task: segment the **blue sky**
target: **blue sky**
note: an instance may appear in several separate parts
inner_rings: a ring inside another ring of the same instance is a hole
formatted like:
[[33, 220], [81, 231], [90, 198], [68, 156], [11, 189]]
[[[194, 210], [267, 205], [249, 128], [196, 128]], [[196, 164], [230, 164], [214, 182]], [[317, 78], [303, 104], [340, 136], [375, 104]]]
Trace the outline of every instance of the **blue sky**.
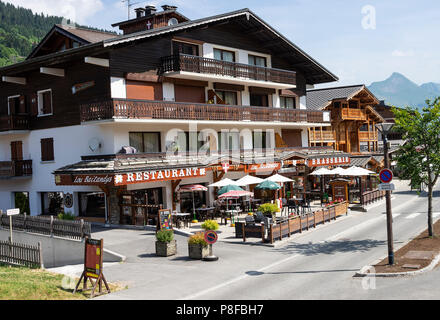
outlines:
[[[131, 0], [138, 3], [133, 8], [152, 4], [158, 7], [164, 4], [177, 5], [181, 13], [191, 19], [196, 19], [244, 8], [250, 9], [340, 78], [338, 85], [365, 83], [370, 86], [371, 82], [384, 80], [394, 72], [400, 72], [416, 83], [435, 82], [440, 83], [440, 44], [438, 37], [440, 26], [440, 2], [429, 0], [420, 0], [416, 2], [409, 0], [282, 0], [275, 1], [259, 0], [223, 0], [181, 0], [147, 1]], [[63, 13], [70, 16], [73, 12], [80, 23], [111, 30], [111, 23], [126, 20], [128, 14], [124, 3], [118, 0], [5, 0], [36, 11], [51, 14]], [[364, 6], [369, 6], [375, 10], [375, 28], [364, 29], [363, 22], [371, 22], [371, 10], [363, 13]]]

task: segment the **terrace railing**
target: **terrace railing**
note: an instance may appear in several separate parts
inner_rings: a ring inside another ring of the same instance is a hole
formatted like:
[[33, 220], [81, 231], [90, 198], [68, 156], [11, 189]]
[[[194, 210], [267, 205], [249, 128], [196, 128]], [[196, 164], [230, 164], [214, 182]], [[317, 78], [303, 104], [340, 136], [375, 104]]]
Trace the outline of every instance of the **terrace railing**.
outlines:
[[219, 60], [184, 54], [162, 57], [161, 73], [182, 71], [195, 73], [210, 74], [218, 76], [225, 76], [237, 78], [289, 84], [296, 85], [296, 72], [273, 68], [269, 68], [244, 64]]
[[27, 176], [31, 176], [32, 174], [32, 160], [15, 160], [13, 161], [6, 161], [0, 162], [0, 178], [7, 178]]
[[180, 120], [235, 121], [252, 121], [275, 122], [301, 122], [318, 123], [329, 122], [324, 120], [324, 115], [323, 111], [318, 111], [283, 109], [279, 108], [225, 105], [173, 102], [165, 101], [132, 100], [126, 99], [110, 99], [104, 101], [86, 104], [81, 106], [81, 122], [115, 119], [157, 119]]
[[29, 116], [25, 115], [7, 115], [5, 116], [0, 116], [0, 131], [25, 130], [29, 130]]
[[365, 192], [362, 194], [361, 201], [361, 205], [367, 205], [382, 199], [385, 197], [386, 191], [374, 190], [372, 191]]

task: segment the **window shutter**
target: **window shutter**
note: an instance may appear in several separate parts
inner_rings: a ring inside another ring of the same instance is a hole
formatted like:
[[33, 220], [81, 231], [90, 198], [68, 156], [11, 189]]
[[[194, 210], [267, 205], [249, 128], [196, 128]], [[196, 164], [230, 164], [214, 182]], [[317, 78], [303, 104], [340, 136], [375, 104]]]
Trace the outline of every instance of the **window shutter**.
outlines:
[[53, 138], [48, 138], [46, 139], [41, 139], [41, 161], [53, 161], [54, 159], [53, 140]]
[[54, 150], [53, 139], [51, 138], [52, 139], [48, 139], [48, 157], [49, 157], [48, 161], [53, 161], [54, 159]]
[[48, 114], [52, 113], [52, 109], [51, 102], [52, 104], [51, 97], [51, 92], [49, 91], [43, 93], [43, 112], [44, 114]]
[[38, 97], [36, 93], [35, 93], [31, 95], [31, 99], [30, 106], [31, 106], [30, 110], [31, 116], [37, 116], [38, 114]]
[[24, 114], [27, 113], [26, 103], [26, 99], [24, 95], [21, 95], [19, 98], [19, 112], [20, 114]]
[[9, 115], [15, 115], [16, 111], [16, 104], [15, 106], [16, 99], [14, 98], [10, 98], [8, 99], [9, 105]]

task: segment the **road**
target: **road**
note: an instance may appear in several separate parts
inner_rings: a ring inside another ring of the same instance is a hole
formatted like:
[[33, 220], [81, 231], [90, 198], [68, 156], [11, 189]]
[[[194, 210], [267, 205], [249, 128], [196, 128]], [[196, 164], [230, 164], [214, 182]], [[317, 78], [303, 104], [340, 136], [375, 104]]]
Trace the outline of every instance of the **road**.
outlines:
[[[354, 273], [363, 267], [387, 255], [385, 202], [383, 201], [366, 213], [351, 211], [349, 215], [305, 233], [296, 235], [286, 245], [274, 248], [254, 245], [220, 242], [215, 245], [215, 254], [221, 258], [218, 262], [193, 261], [187, 258], [186, 238], [177, 235], [179, 253], [178, 257], [162, 258], [155, 257], [153, 233], [148, 231], [133, 231], [121, 230], [103, 231], [93, 236], [104, 236], [107, 248], [128, 256], [126, 263], [108, 267], [103, 271], [108, 281], [122, 281], [129, 284], [129, 289], [100, 297], [99, 299], [171, 299], [194, 300], [252, 300], [285, 299], [289, 300], [310, 299], [440, 299], [440, 267], [429, 273], [414, 277], [394, 278], [376, 278], [375, 283], [369, 282], [369, 289], [364, 289], [366, 278], [353, 278]], [[425, 193], [420, 196], [401, 186], [393, 195], [394, 241], [396, 249], [425, 229], [427, 224], [427, 198]], [[434, 203], [434, 220], [440, 219], [440, 191], [436, 188]]]

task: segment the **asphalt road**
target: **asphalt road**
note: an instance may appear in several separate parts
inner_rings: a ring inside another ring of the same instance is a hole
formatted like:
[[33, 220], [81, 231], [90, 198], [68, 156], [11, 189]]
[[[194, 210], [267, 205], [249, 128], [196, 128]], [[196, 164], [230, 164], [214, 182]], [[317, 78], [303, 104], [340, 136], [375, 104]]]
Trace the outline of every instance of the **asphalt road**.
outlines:
[[[121, 281], [129, 284], [129, 289], [101, 297], [97, 299], [171, 299], [196, 300], [285, 299], [289, 300], [310, 299], [440, 299], [440, 267], [426, 274], [413, 277], [393, 278], [376, 278], [367, 282], [366, 278], [353, 278], [354, 273], [361, 268], [387, 256], [385, 202], [383, 201], [365, 213], [352, 211], [349, 215], [310, 231], [293, 236], [288, 244], [274, 248], [254, 245], [220, 242], [215, 245], [214, 253], [221, 258], [218, 262], [193, 261], [187, 258], [186, 238], [178, 235], [178, 255], [170, 258], [157, 258], [154, 253], [154, 233], [147, 231], [114, 230], [95, 233], [94, 236], [102, 236], [105, 240], [106, 247], [127, 256], [126, 263], [110, 266], [103, 270], [108, 282]], [[425, 194], [420, 195], [401, 187], [393, 193], [394, 241], [396, 249], [410, 239], [425, 229], [427, 225], [427, 198]], [[434, 201], [435, 220], [440, 219], [440, 191], [436, 191]]]

